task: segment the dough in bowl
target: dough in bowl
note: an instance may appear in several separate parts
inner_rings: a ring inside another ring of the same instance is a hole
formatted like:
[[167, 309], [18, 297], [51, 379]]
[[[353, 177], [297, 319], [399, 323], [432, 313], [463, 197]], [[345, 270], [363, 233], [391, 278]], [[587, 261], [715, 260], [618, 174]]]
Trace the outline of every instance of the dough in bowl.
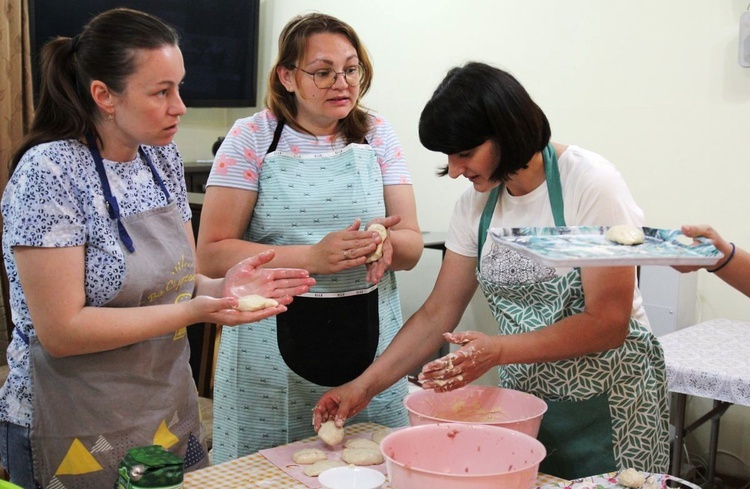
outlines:
[[607, 231], [605, 235], [606, 239], [613, 242], [624, 245], [631, 245], [643, 244], [645, 237], [642, 228], [628, 224], [619, 225], [611, 226]]
[[255, 311], [267, 308], [268, 307], [274, 307], [278, 305], [277, 301], [273, 299], [263, 297], [262, 295], [252, 294], [238, 298], [238, 309], [241, 311]]

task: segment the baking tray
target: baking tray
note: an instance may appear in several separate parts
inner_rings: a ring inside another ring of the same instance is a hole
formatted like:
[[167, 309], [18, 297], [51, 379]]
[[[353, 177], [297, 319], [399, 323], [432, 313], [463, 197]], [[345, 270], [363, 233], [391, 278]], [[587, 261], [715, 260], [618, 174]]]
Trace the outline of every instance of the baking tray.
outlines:
[[692, 238], [687, 238], [678, 230], [643, 227], [645, 238], [643, 244], [631, 246], [618, 244], [606, 239], [605, 235], [610, 226], [576, 226], [568, 227], [491, 228], [488, 233], [492, 240], [513, 249], [545, 266], [560, 267], [604, 266], [659, 265], [709, 266], [714, 264], [724, 256], [710, 241], [704, 238], [698, 238], [699, 244], [692, 245]]

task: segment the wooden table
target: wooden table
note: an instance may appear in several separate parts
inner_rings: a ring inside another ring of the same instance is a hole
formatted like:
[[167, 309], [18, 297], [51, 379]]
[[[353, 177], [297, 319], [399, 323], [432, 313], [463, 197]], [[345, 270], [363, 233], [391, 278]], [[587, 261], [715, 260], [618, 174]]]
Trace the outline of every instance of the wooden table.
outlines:
[[[276, 489], [307, 489], [307, 486], [298, 481], [273, 464], [257, 452], [250, 455], [185, 474], [184, 489], [245, 489], [253, 488]], [[383, 427], [373, 423], [361, 423], [346, 427], [348, 435], [370, 433]], [[538, 487], [556, 485], [564, 481], [555, 477], [539, 474], [536, 483]], [[390, 489], [390, 485], [386, 482], [382, 489]]]

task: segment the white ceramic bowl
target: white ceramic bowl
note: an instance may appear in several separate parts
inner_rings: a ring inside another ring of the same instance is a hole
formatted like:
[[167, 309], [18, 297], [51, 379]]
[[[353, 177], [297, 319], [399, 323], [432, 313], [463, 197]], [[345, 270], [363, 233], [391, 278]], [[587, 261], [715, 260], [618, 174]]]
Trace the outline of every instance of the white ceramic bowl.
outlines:
[[367, 467], [345, 466], [330, 469], [323, 472], [318, 476], [318, 480], [325, 489], [378, 489], [385, 483], [385, 476], [379, 471]]

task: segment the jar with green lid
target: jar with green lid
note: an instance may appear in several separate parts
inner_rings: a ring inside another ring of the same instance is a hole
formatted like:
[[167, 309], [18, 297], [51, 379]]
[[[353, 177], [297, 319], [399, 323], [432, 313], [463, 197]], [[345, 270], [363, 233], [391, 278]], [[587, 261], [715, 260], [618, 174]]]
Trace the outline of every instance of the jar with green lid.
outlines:
[[183, 489], [184, 461], [157, 444], [152, 446], [138, 447], [130, 449], [120, 464], [118, 470], [118, 479], [115, 489]]

